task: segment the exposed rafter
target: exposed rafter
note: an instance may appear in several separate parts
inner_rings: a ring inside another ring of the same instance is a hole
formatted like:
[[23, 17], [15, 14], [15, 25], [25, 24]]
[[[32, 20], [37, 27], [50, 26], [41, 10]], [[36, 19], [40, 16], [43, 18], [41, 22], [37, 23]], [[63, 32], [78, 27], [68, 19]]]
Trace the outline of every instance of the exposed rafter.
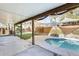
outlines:
[[[79, 7], [79, 3], [68, 3], [58, 7], [55, 8], [29, 18], [27, 19], [24, 19], [25, 20], [19, 21], [19, 22], [15, 23], [15, 26], [17, 24], [23, 23], [23, 22], [34, 19], [34, 20], [37, 20], [38, 19], [46, 16], [49, 16], [49, 15], [62, 14], [68, 12], [69, 11], [76, 8]], [[62, 11], [64, 11], [63, 13]], [[61, 12], [62, 12], [62, 13]]]

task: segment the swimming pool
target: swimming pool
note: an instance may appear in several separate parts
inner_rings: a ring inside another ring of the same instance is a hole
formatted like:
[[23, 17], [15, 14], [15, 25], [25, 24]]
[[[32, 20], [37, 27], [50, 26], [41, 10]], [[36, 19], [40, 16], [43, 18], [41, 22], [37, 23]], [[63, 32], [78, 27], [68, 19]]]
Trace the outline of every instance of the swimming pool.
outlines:
[[62, 38], [55, 37], [51, 38], [47, 38], [45, 41], [49, 44], [53, 46], [54, 46], [67, 49], [70, 50], [78, 51], [79, 53], [79, 41], [71, 40], [66, 39]]

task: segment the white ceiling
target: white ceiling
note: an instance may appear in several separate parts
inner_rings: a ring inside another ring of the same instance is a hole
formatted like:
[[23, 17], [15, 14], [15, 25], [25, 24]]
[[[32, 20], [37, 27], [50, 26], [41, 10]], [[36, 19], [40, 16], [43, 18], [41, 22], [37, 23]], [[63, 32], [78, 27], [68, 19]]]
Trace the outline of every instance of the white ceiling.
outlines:
[[7, 11], [7, 12], [15, 14], [20, 15], [26, 18], [33, 16], [46, 11], [54, 8], [64, 4], [65, 3], [61, 4], [63, 3], [0, 3], [0, 10]]

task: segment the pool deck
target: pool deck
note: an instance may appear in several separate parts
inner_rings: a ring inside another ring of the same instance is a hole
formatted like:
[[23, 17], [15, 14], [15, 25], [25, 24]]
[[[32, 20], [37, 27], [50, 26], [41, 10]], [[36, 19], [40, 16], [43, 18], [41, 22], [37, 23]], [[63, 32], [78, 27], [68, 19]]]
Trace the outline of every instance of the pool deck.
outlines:
[[[66, 49], [56, 46], [53, 45], [53, 46], [49, 44], [46, 42], [45, 41], [46, 38], [50, 38], [52, 36], [36, 36], [35, 38], [36, 40], [35, 41], [36, 45], [38, 45], [46, 49], [59, 55], [66, 56], [79, 56], [79, 52], [74, 51], [67, 49]], [[64, 38], [72, 40], [79, 41], [79, 39], [73, 38], [62, 37]]]
[[0, 37], [0, 41], [1, 39], [0, 44], [0, 56], [10, 56], [15, 55], [15, 54], [20, 52], [32, 46], [31, 43], [28, 42], [24, 40], [22, 40], [19, 38], [15, 36], [7, 36], [5, 37]]
[[15, 55], [18, 56], [60, 56], [47, 50], [39, 46], [35, 45], [30, 48], [21, 52]]
[[1, 39], [0, 44], [0, 56], [53, 56], [64, 55], [65, 57], [65, 55], [69, 56], [72, 55], [70, 56], [75, 55], [73, 56], [78, 55], [79, 55], [79, 53], [71, 51], [66, 50], [58, 47], [52, 46], [51, 46], [44, 41], [45, 39], [51, 37], [49, 36], [44, 36], [40, 35], [42, 36], [35, 36], [35, 44], [37, 45], [31, 45], [31, 40], [32, 42], [31, 38], [28, 40], [23, 40], [18, 37], [14, 36], [12, 36], [0, 37], [0, 41]]
[[[26, 40], [23, 40], [15, 36], [7, 36], [5, 37], [0, 37], [0, 41], [1, 39], [0, 44], [0, 56], [57, 56], [57, 54], [51, 52], [39, 46], [35, 45], [34, 46], [30, 44], [32, 43]], [[31, 40], [31, 39], [30, 38], [30, 40]]]

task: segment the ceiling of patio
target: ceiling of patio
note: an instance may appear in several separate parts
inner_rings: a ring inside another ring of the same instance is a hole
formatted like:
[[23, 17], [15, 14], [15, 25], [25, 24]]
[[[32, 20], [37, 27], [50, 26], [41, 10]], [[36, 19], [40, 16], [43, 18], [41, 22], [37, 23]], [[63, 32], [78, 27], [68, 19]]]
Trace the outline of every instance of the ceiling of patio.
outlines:
[[[9, 19], [5, 17], [7, 17], [7, 15], [10, 15], [8, 17], [10, 17], [10, 20], [13, 15], [13, 18], [18, 17], [16, 18], [17, 20], [15, 21], [19, 21], [24, 19], [22, 18], [26, 18], [31, 17], [38, 14], [46, 11], [52, 9], [61, 5], [66, 4], [64, 3], [0, 3], [0, 17], [1, 15], [0, 19], [2, 20]], [[19, 19], [20, 20], [18, 20], [18, 19]]]

